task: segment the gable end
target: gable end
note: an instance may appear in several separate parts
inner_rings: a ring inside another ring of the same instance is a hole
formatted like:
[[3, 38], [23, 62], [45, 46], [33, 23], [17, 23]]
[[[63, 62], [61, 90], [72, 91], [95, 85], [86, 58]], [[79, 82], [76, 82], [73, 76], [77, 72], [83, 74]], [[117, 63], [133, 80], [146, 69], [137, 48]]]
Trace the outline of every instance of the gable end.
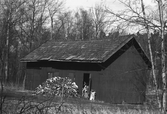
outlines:
[[102, 69], [105, 69], [106, 68], [120, 56], [124, 53], [132, 46], [134, 46], [139, 54], [142, 58], [148, 67], [150, 69], [151, 69], [151, 65], [152, 66], [150, 61], [148, 57], [144, 51], [136, 40], [137, 39], [133, 38], [123, 46], [109, 58], [104, 62], [102, 64]]

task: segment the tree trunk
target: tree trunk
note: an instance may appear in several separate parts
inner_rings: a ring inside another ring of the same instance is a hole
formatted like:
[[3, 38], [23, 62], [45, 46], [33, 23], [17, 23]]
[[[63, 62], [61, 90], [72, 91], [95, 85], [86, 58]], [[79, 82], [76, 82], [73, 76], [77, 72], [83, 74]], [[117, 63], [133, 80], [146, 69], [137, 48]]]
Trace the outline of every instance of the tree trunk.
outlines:
[[24, 75], [23, 84], [23, 90], [25, 90], [25, 86], [26, 80], [26, 74]]
[[0, 91], [0, 114], [2, 114], [3, 110], [2, 112], [3, 107], [4, 95], [3, 96], [4, 88], [4, 83], [3, 85], [4, 79], [4, 75], [5, 77], [4, 72], [4, 60], [3, 62], [4, 55], [4, 51], [2, 48], [2, 58], [0, 58], [0, 88], [1, 86]]
[[51, 26], [50, 31], [51, 35], [50, 33], [50, 40], [54, 39], [53, 38], [53, 30], [54, 26], [53, 23], [54, 25], [53, 20], [54, 22], [53, 18], [54, 16], [53, 12], [50, 12], [52, 11], [48, 8], [50, 18], [50, 22]]
[[157, 100], [159, 109], [161, 106], [161, 104], [158, 91], [158, 86], [155, 70], [155, 65], [152, 52], [151, 43], [151, 39], [149, 38], [151, 38], [149, 30], [149, 27], [146, 21], [146, 16], [145, 11], [144, 4], [143, 0], [141, 0], [141, 4], [143, 16], [144, 18], [145, 26], [147, 33], [148, 44], [150, 57], [152, 66], [152, 73], [154, 81], [155, 87], [156, 91], [155, 89]]
[[53, 38], [53, 19], [51, 19], [51, 32], [50, 30], [51, 33], [50, 40], [54, 39]]
[[162, 7], [163, 9], [163, 4], [162, 0], [158, 0], [159, 15], [160, 19], [161, 29], [161, 40], [162, 38], [161, 47], [161, 60], [162, 74], [162, 113], [165, 114], [166, 114], [166, 81], [165, 66], [165, 46], [164, 42], [165, 44], [164, 33], [164, 22], [163, 11]]
[[9, 19], [8, 19], [7, 23], [7, 27], [6, 30], [7, 28], [6, 35], [6, 51], [5, 64], [5, 77], [4, 81], [7, 82], [9, 73], [8, 70], [9, 72]]

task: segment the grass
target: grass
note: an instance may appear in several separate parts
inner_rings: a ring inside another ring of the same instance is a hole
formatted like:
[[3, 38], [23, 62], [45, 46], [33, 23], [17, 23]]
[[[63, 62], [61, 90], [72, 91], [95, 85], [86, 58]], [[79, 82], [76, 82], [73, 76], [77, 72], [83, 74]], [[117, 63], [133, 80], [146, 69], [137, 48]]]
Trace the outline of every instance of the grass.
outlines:
[[[136, 108], [134, 109], [129, 109], [127, 105], [124, 105], [124, 107], [115, 106], [111, 105], [113, 106], [107, 105], [109, 106], [104, 105], [100, 105], [94, 104], [93, 103], [88, 105], [80, 103], [76, 104], [72, 104], [64, 103], [66, 104], [62, 105], [61, 109], [58, 113], [56, 106], [58, 105], [54, 105], [53, 107], [47, 108], [48, 110], [47, 114], [161, 114], [158, 110], [150, 109], [145, 108], [145, 109]], [[16, 100], [7, 100], [6, 103], [6, 108], [8, 112], [6, 113], [11, 114], [13, 114], [15, 112], [19, 112], [19, 110], [15, 108], [19, 107], [18, 104], [19, 102]], [[33, 114], [34, 112], [34, 110], [31, 110], [27, 111], [23, 114], [28, 114], [26, 113]], [[22, 105], [23, 107], [23, 104]]]
[[[100, 102], [91, 102], [87, 100], [79, 99], [75, 99], [71, 98], [69, 99], [65, 99], [65, 101], [62, 106], [61, 105], [59, 112], [58, 110], [59, 108], [58, 107], [60, 103], [60, 97], [56, 97], [53, 99], [51, 99], [52, 101], [46, 99], [46, 98], [39, 96], [32, 95], [33, 92], [32, 91], [28, 91], [16, 84], [11, 84], [13, 83], [9, 84], [5, 84], [4, 87], [5, 88], [4, 95], [7, 96], [7, 97], [4, 103], [3, 110], [5, 110], [7, 114], [18, 114], [20, 111], [21, 108], [23, 108], [23, 110], [28, 110], [23, 113], [19, 113], [21, 114], [28, 114], [26, 113], [33, 114], [35, 110], [36, 111], [41, 108], [41, 109], [44, 108], [48, 110], [47, 114], [72, 114], [161, 114], [161, 112], [154, 107], [151, 103], [148, 103], [144, 105], [139, 105], [121, 104], [117, 105], [104, 103]], [[41, 113], [39, 112], [38, 112], [39, 114]]]
[[25, 91], [24, 87], [22, 85], [14, 83], [10, 82], [12, 83], [3, 83], [4, 89], [4, 90], [11, 91]]

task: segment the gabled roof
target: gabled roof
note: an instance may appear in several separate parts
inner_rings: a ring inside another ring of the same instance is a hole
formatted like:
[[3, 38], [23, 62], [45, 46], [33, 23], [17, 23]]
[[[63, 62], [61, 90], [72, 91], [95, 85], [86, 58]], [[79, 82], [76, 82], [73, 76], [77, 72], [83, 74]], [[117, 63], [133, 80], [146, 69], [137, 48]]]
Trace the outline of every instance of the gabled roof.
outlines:
[[111, 39], [100, 40], [82, 41], [62, 41], [64, 42], [49, 41], [44, 44], [41, 45], [41, 46], [30, 53], [21, 60], [23, 62], [33, 62], [42, 60], [53, 61], [73, 62], [87, 62], [100, 63], [104, 62], [120, 49], [131, 40], [134, 39], [134, 36], [130, 35], [126, 36], [121, 36], [117, 38], [111, 40]]

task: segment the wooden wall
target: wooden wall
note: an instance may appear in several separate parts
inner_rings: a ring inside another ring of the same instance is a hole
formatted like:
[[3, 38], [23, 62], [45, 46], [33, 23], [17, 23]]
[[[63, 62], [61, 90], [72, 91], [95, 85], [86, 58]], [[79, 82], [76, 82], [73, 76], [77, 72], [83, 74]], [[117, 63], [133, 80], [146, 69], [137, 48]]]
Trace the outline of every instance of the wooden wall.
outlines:
[[76, 83], [79, 87], [79, 93], [81, 94], [82, 89], [83, 85], [83, 74], [86, 73], [90, 73], [92, 78], [93, 86], [92, 84], [92, 89], [99, 84], [97, 83], [98, 84], [94, 83], [98, 81], [95, 80], [99, 79], [97, 77], [98, 74], [97, 71], [87, 71], [71, 70], [62, 70], [49, 67], [45, 68], [47, 67], [43, 67], [41, 68], [30, 68], [26, 70], [26, 89], [34, 90], [38, 85], [42, 84], [42, 82], [46, 81], [48, 74], [48, 73], [53, 72], [53, 73], [55, 72], [59, 72], [59, 76], [62, 77], [68, 77], [69, 75], [69, 73], [73, 73], [75, 77], [75, 81]]
[[140, 55], [138, 54], [137, 50], [133, 47], [131, 47], [121, 56], [117, 59], [107, 68], [103, 71], [102, 76], [99, 76], [99, 89], [97, 93], [97, 97], [101, 100], [106, 101], [112, 103], [124, 103], [122, 102], [131, 103], [142, 103], [145, 101], [146, 81], [147, 66], [144, 62]]

